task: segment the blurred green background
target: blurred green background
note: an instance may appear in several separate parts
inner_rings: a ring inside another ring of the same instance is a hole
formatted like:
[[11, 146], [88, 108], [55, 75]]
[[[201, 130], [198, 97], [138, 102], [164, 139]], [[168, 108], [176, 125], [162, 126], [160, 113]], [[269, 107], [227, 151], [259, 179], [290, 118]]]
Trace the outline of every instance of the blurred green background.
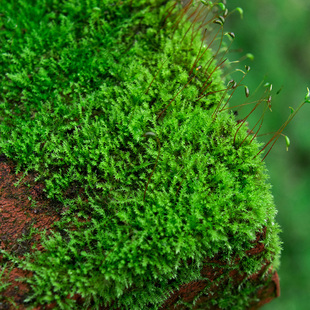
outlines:
[[[229, 60], [238, 59], [242, 54], [251, 53], [255, 56], [254, 61], [247, 60], [238, 65], [241, 68], [246, 64], [251, 66], [251, 70], [245, 80], [245, 84], [253, 91], [267, 75], [267, 82], [273, 83], [272, 112], [265, 119], [260, 133], [276, 132], [286, 120], [290, 113], [289, 106], [296, 108], [303, 100], [307, 92], [306, 88], [310, 86], [310, 0], [243, 0], [237, 1], [227, 0], [227, 7], [231, 10], [236, 7], [242, 7], [244, 15], [242, 20], [240, 14], [236, 12], [229, 17], [225, 25], [225, 30], [234, 32], [236, 36], [232, 46], [232, 50], [242, 49], [242, 53], [229, 53]], [[310, 103], [304, 105], [296, 116], [283, 132], [291, 141], [291, 145], [287, 153], [285, 139], [281, 136], [265, 161], [270, 174], [270, 181], [273, 186], [273, 193], [278, 212], [277, 220], [281, 226], [282, 230], [281, 238], [283, 242], [283, 249], [279, 274], [281, 286], [281, 297], [262, 308], [267, 309], [280, 310], [310, 309], [309, 303], [310, 297], [310, 136]], [[234, 99], [234, 104], [242, 103], [245, 98], [243, 89]], [[255, 125], [257, 118], [253, 117], [249, 122], [251, 128]], [[273, 135], [258, 138], [263, 142], [268, 141]], [[281, 92], [277, 96], [276, 93], [283, 85]]]

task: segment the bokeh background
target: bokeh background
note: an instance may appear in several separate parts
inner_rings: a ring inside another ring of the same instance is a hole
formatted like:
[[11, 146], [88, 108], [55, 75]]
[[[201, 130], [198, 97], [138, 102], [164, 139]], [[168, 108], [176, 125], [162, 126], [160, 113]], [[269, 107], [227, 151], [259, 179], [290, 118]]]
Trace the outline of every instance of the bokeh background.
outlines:
[[[251, 70], [245, 80], [245, 84], [253, 91], [265, 77], [273, 86], [272, 112], [265, 119], [260, 133], [276, 132], [286, 120], [290, 113], [289, 107], [296, 108], [303, 101], [307, 92], [306, 88], [310, 86], [310, 0], [241, 0], [237, 1], [227, 0], [227, 6], [230, 11], [237, 7], [241, 7], [244, 11], [243, 20], [237, 11], [229, 17], [225, 25], [225, 31], [233, 31], [236, 35], [229, 58], [233, 60], [247, 53], [252, 53], [255, 57], [254, 61], [247, 60], [240, 63], [239, 68], [246, 64], [251, 65]], [[277, 220], [283, 230], [281, 237], [283, 244], [281, 263], [279, 274], [281, 286], [281, 297], [264, 306], [264, 310], [295, 310], [310, 309], [309, 303], [310, 299], [310, 104], [305, 104], [283, 133], [289, 137], [291, 142], [290, 149], [286, 151], [285, 139], [281, 136], [275, 146], [265, 160], [270, 176], [274, 198], [278, 211]], [[233, 98], [235, 104], [242, 103], [245, 98], [243, 91]], [[273, 135], [259, 137], [259, 141], [267, 142]], [[255, 125], [254, 116], [248, 123]], [[275, 94], [282, 87], [281, 93]]]

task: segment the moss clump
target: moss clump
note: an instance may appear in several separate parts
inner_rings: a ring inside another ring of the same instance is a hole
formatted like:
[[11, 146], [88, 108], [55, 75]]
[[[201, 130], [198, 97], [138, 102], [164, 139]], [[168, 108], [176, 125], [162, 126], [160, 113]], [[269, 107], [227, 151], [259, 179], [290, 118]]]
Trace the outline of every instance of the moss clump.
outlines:
[[[80, 1], [76, 0], [66, 1], [50, 0], [35, 2], [21, 1], [3, 4], [0, 28], [2, 52], [0, 56], [2, 92], [0, 106], [0, 151], [18, 163], [18, 169], [39, 171], [38, 181], [45, 181], [48, 197], [62, 201], [67, 210], [57, 224], [52, 238], [43, 237], [45, 251], [27, 256], [19, 265], [35, 274], [27, 281], [33, 286], [28, 301], [35, 305], [56, 302], [61, 309], [72, 309], [75, 300], [65, 299], [70, 294], [80, 294], [85, 300], [85, 305], [106, 305], [115, 299], [121, 309], [158, 309], [171, 291], [187, 281], [201, 279], [200, 270], [206, 257], [211, 258], [218, 253], [224, 253], [227, 261], [240, 257], [239, 268], [249, 275], [258, 271], [267, 261], [277, 267], [280, 249], [278, 236], [279, 228], [274, 222], [275, 210], [264, 164], [258, 156], [259, 144], [255, 141], [240, 144], [248, 134], [246, 126], [241, 127], [236, 137], [236, 121], [232, 113], [217, 109], [229, 99], [221, 90], [226, 88], [222, 73], [213, 59], [214, 51], [210, 47], [195, 64], [200, 51], [202, 34], [198, 26], [192, 31], [186, 31], [193, 25], [176, 5], [172, 12], [175, 1]], [[228, 284], [218, 305], [224, 308], [243, 309], [250, 301], [248, 294], [252, 287], [236, 292]], [[257, 233], [266, 228], [265, 251], [260, 257], [251, 257], [245, 253], [252, 248]], [[84, 203], [77, 193], [73, 199], [64, 199], [63, 194], [73, 184], [84, 187], [89, 201]], [[207, 80], [209, 96], [197, 99]], [[190, 268], [183, 263], [190, 258], [194, 261]], [[198, 69], [189, 74], [193, 66]], [[74, 231], [68, 228], [72, 225], [76, 226]], [[87, 220], [80, 222], [76, 217]], [[238, 298], [238, 304], [231, 303]]]

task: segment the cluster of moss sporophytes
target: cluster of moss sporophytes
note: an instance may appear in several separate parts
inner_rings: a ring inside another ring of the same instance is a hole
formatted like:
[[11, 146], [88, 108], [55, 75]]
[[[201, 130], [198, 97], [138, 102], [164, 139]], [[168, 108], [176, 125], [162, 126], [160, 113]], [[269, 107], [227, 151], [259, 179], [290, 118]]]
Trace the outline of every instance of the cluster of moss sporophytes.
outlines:
[[[128, 309], [158, 309], [171, 292], [185, 282], [201, 279], [200, 270], [206, 258], [222, 252], [228, 262], [240, 257], [238, 268], [250, 275], [260, 270], [266, 261], [278, 269], [280, 251], [279, 228], [275, 221], [276, 212], [265, 166], [260, 153], [260, 145], [255, 138], [262, 125], [263, 116], [270, 107], [270, 85], [253, 105], [253, 109], [263, 106], [263, 113], [255, 130], [248, 130], [245, 119], [237, 122], [229, 101], [237, 88], [245, 87], [245, 98], [250, 98], [248, 88], [241, 83], [250, 68], [235, 73], [240, 82], [225, 77], [223, 71], [229, 67], [227, 42], [234, 40], [234, 33], [224, 33], [223, 25], [228, 15], [225, 5], [216, 1], [189, 1], [183, 8], [179, 2], [162, 0], [114, 1], [110, 0], [70, 1], [53, 0], [37, 1], [20, 0], [15, 2], [5, 1], [1, 9], [1, 48], [0, 59], [2, 92], [0, 96], [0, 151], [17, 162], [17, 172], [34, 170], [39, 172], [38, 182], [45, 182], [47, 197], [61, 201], [67, 210], [56, 224], [53, 236], [48, 238], [42, 233], [44, 251], [27, 255], [23, 261], [8, 253], [4, 254], [19, 266], [33, 272], [34, 276], [26, 280], [33, 290], [25, 302], [34, 305], [56, 302], [61, 309], [73, 309], [75, 301], [65, 297], [77, 293], [85, 299], [85, 305], [99, 306], [117, 300], [116, 306]], [[253, 289], [248, 281], [237, 293], [229, 282], [223, 298], [216, 301], [223, 309], [243, 309], [250, 303]], [[252, 247], [257, 233], [266, 228], [265, 252], [257, 258], [245, 254]], [[84, 202], [78, 194], [73, 199], [63, 198], [63, 192], [73, 185], [85, 187], [89, 202]], [[185, 263], [190, 257], [195, 262], [189, 267]], [[271, 141], [275, 141], [282, 133], [281, 128]], [[70, 224], [77, 229], [69, 230]]]

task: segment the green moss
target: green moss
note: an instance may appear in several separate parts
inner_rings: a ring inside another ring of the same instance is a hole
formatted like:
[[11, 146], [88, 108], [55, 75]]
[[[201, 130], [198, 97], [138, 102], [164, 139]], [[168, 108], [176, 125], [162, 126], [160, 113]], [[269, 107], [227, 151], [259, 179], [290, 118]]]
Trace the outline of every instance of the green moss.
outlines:
[[[236, 121], [232, 113], [225, 111], [215, 113], [219, 102], [229, 100], [219, 90], [225, 89], [225, 80], [213, 61], [207, 73], [194, 69], [195, 76], [186, 87], [191, 69], [201, 46], [200, 32], [192, 41], [192, 32], [186, 32], [191, 23], [183, 18], [183, 27], [173, 28], [178, 16], [173, 14], [162, 24], [173, 1], [123, 1], [116, 5], [115, 1], [41, 1], [32, 3], [21, 0], [17, 2], [5, 2], [3, 7], [0, 64], [3, 73], [0, 77], [2, 89], [0, 108], [0, 150], [19, 164], [17, 170], [34, 170], [40, 173], [39, 181], [45, 181], [48, 197], [60, 200], [68, 209], [57, 226], [52, 238], [43, 237], [45, 251], [27, 256], [20, 266], [34, 272], [34, 277], [27, 280], [32, 285], [32, 294], [28, 301], [35, 304], [56, 302], [61, 309], [72, 309], [75, 301], [65, 299], [68, 294], [80, 293], [93, 307], [117, 299], [120, 307], [128, 309], [157, 309], [173, 289], [190, 280], [201, 279], [200, 270], [206, 257], [212, 257], [218, 253], [225, 253], [227, 261], [234, 256], [240, 257], [240, 269], [249, 274], [260, 270], [266, 259], [277, 267], [280, 252], [279, 229], [274, 219], [276, 213], [265, 166], [258, 154], [260, 146], [256, 140], [239, 145], [247, 135], [247, 126], [242, 126], [235, 139]], [[253, 289], [248, 282], [244, 291], [234, 292], [231, 283], [224, 289], [222, 299], [216, 302], [224, 309], [242, 309], [250, 301], [249, 292]], [[252, 248], [257, 232], [261, 232], [267, 226], [264, 255], [259, 258], [246, 255], [246, 251]], [[81, 198], [64, 199], [63, 192], [73, 184], [85, 187], [89, 203], [82, 202]], [[207, 92], [214, 92], [198, 101], [197, 96], [208, 74], [213, 76]], [[202, 65], [209, 62], [215, 51], [209, 49], [198, 62]], [[84, 219], [91, 215], [91, 222], [79, 223], [74, 215]], [[183, 262], [191, 257], [195, 263], [187, 268]], [[75, 232], [65, 228], [71, 224], [79, 227]]]

